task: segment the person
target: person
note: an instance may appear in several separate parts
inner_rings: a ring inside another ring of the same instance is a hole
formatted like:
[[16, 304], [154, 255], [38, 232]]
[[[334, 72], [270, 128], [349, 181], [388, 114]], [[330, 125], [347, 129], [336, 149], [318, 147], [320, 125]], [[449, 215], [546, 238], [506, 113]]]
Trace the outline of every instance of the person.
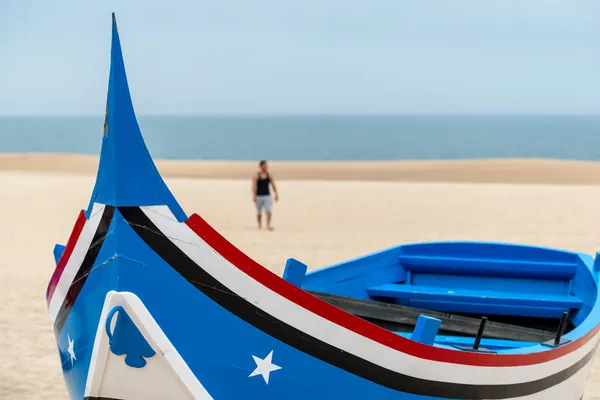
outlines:
[[257, 174], [252, 177], [252, 191], [253, 201], [255, 204], [257, 212], [257, 220], [259, 229], [262, 229], [262, 210], [264, 207], [267, 221], [267, 230], [273, 230], [271, 224], [273, 199], [271, 195], [270, 188], [272, 185], [275, 201], [278, 201], [278, 194], [273, 175], [269, 173], [266, 159], [259, 162], [259, 170]]

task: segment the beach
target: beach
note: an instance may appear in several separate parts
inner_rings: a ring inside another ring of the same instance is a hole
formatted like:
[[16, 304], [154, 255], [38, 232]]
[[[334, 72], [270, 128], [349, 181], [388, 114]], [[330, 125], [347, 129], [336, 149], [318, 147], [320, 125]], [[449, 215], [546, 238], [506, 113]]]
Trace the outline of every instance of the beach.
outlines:
[[[280, 201], [274, 205], [274, 232], [257, 230], [251, 196], [250, 178], [256, 169], [256, 162], [158, 161], [157, 166], [187, 214], [198, 213], [229, 240], [262, 265], [281, 275], [287, 258], [295, 257], [313, 269], [405, 242], [448, 240], [504, 241], [561, 248], [593, 254], [600, 249], [600, 164], [570, 161], [538, 160], [410, 161], [402, 162], [272, 162], [271, 167], [280, 192]], [[55, 243], [66, 243], [80, 209], [87, 207], [94, 183], [98, 157], [60, 154], [0, 154], [0, 224], [0, 347], [0, 399], [67, 399], [54, 337], [47, 312], [45, 297], [46, 287], [54, 269], [53, 248]], [[600, 399], [600, 358], [596, 357], [587, 385], [585, 400]]]

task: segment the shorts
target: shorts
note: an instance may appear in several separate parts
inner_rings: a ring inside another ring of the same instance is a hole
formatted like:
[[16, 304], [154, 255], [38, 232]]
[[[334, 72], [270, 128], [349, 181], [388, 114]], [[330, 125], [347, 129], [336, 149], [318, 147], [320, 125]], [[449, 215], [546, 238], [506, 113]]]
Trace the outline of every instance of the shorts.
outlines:
[[260, 195], [256, 196], [256, 204], [257, 214], [260, 214], [263, 207], [264, 207], [266, 213], [271, 213], [272, 208], [273, 200], [271, 195]]

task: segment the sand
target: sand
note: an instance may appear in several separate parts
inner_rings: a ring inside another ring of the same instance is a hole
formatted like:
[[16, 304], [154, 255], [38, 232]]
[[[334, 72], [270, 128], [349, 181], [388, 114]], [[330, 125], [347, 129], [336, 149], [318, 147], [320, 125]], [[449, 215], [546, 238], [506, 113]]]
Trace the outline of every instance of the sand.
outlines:
[[[593, 184], [600, 176], [597, 166], [583, 163], [540, 161], [406, 163], [343, 164], [330, 164], [273, 165], [273, 172], [280, 178], [279, 185], [281, 198], [274, 211], [275, 232], [256, 230], [248, 176], [254, 172], [253, 165], [241, 163], [159, 163], [173, 192], [188, 213], [197, 212], [243, 251], [273, 271], [281, 273], [287, 257], [295, 257], [315, 268], [404, 242], [432, 240], [480, 240], [507, 241], [558, 247], [594, 254], [600, 247], [600, 185]], [[65, 242], [80, 209], [86, 207], [94, 183], [95, 159], [90, 157], [40, 156], [0, 156], [0, 159], [0, 317], [0, 399], [67, 399], [66, 392], [45, 301], [46, 286], [54, 268], [52, 249], [56, 242]], [[600, 399], [600, 361], [596, 360], [584, 399]], [[210, 164], [214, 166], [214, 175], [199, 174], [205, 178], [182, 178], [186, 171], [197, 171]], [[355, 173], [366, 170], [371, 172], [370, 181], [358, 181]], [[421, 177], [402, 178], [400, 172], [414, 168]], [[485, 175], [464, 168], [478, 164], [489, 181], [506, 183], [485, 183]], [[243, 169], [245, 180], [222, 179], [228, 170], [239, 178]], [[436, 179], [427, 179], [427, 169], [435, 171]], [[522, 176], [537, 177], [526, 184]], [[326, 168], [322, 176], [315, 176], [319, 168]], [[47, 157], [54, 157], [54, 163], [49, 166]], [[578, 170], [587, 177], [576, 176]]]
[[[279, 179], [294, 180], [344, 180], [414, 182], [438, 182], [442, 183], [459, 182], [479, 183], [562, 184], [600, 184], [600, 162], [590, 162], [563, 160], [526, 159], [499, 159], [495, 160], [455, 160], [352, 162], [269, 162]], [[0, 154], [0, 171], [58, 172], [72, 174], [95, 174], [98, 163], [98, 156], [84, 155], [42, 154]], [[156, 160], [156, 164], [164, 177], [176, 178], [247, 179], [248, 173], [256, 168], [256, 162], [165, 160]]]

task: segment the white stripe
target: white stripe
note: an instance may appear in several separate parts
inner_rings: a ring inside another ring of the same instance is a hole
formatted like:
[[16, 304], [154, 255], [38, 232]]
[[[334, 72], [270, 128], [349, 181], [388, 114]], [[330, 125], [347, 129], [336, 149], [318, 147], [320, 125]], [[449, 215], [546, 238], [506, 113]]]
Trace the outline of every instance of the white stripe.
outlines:
[[238, 269], [214, 250], [184, 223], [179, 223], [166, 206], [140, 207], [156, 226], [178, 247], [190, 258], [223, 284], [246, 300], [278, 319], [312, 336], [343, 350], [393, 371], [415, 377], [439, 381], [469, 384], [508, 384], [525, 382], [544, 378], [554, 373], [561, 371], [578, 361], [595, 347], [598, 335], [574, 352], [542, 364], [512, 367], [482, 367], [439, 362], [418, 358], [388, 347], [336, 324], [288, 300], [264, 286]]
[[581, 400], [582, 397], [586, 388], [586, 382], [592, 363], [592, 359], [584, 367], [571, 377], [556, 385], [540, 392], [526, 396], [516, 398], [504, 399], [507, 400]]
[[76, 275], [81, 265], [90, 246], [101, 219], [105, 206], [102, 204], [94, 203], [90, 217], [85, 223], [78, 240], [58, 282], [51, 299], [49, 306], [49, 313], [51, 321], [54, 324], [61, 306]]

